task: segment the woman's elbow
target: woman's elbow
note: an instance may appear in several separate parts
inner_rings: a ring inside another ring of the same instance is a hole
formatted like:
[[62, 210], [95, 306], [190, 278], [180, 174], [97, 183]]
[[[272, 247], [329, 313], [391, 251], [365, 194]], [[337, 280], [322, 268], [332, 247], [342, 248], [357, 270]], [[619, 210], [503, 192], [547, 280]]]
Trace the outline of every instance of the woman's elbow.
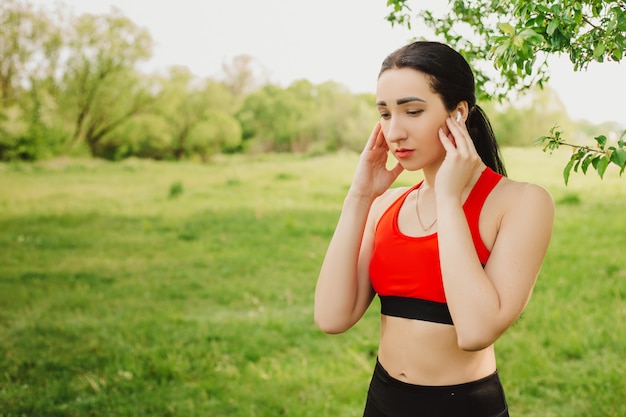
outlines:
[[324, 333], [329, 334], [339, 334], [344, 332], [348, 329], [341, 326], [333, 325], [335, 324], [328, 324], [317, 322], [316, 323], [317, 325]]
[[352, 326], [348, 323], [343, 322], [332, 317], [326, 317], [322, 314], [316, 311], [314, 316], [314, 320], [317, 327], [325, 333], [330, 334], [339, 334], [345, 332]]
[[471, 352], [475, 352], [483, 350], [492, 345], [493, 345], [499, 336], [499, 334], [493, 334], [489, 332], [471, 331], [461, 332], [457, 331], [457, 344], [460, 350]]
[[475, 352], [483, 350], [491, 345], [492, 343], [480, 340], [467, 340], [463, 339], [458, 341], [458, 346], [460, 350], [468, 352]]

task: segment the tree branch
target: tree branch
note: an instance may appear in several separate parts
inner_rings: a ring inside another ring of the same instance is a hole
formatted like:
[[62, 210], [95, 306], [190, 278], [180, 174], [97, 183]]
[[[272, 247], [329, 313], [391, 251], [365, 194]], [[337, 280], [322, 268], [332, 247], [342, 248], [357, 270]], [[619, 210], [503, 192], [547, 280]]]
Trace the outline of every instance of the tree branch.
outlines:
[[597, 30], [601, 29], [601, 28], [590, 21], [586, 16], [582, 16], [583, 21], [585, 22], [592, 27]]

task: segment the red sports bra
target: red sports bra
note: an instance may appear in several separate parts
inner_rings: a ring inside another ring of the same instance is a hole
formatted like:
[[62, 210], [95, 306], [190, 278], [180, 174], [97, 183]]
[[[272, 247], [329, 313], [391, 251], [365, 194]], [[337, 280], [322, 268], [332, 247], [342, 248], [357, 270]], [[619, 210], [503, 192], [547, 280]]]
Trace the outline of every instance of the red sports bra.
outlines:
[[[402, 234], [398, 227], [398, 213], [408, 195], [422, 184], [421, 182], [408, 190], [394, 202], [390, 206], [382, 215], [376, 227], [373, 251], [369, 269], [371, 285], [381, 300], [381, 313], [387, 315], [448, 324], [453, 324], [446, 302], [440, 266], [437, 233], [426, 236], [413, 237]], [[479, 226], [479, 218], [481, 210], [487, 197], [503, 176], [486, 167], [472, 189], [463, 206], [467, 221], [480, 262], [485, 265], [490, 254], [480, 237]]]

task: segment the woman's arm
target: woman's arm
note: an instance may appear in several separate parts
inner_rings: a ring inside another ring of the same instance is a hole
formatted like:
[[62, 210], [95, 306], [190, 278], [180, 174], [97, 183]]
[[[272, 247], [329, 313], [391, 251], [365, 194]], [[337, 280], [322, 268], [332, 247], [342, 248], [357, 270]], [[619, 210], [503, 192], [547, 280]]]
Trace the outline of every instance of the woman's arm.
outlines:
[[345, 200], [343, 208], [334, 234], [330, 243], [320, 271], [315, 293], [315, 322], [326, 333], [341, 333], [353, 326], [362, 316], [371, 302], [373, 294], [369, 281], [368, 272], [364, 265], [371, 255], [371, 232], [365, 232], [367, 216], [370, 210], [371, 200], [348, 195]]
[[507, 208], [501, 219], [495, 242], [485, 269], [480, 264], [461, 204], [457, 201], [437, 200], [439, 221], [438, 232], [441, 268], [446, 296], [457, 334], [458, 344], [464, 350], [480, 350], [494, 343], [505, 330], [512, 325], [522, 312], [530, 297], [550, 240], [554, 211], [553, 200], [546, 190], [535, 185], [513, 183], [506, 185], [514, 188], [514, 192], [506, 192], [513, 200], [506, 203]]
[[386, 166], [388, 147], [378, 123], [372, 133], [361, 155], [354, 179], [344, 203], [340, 217], [323, 262], [315, 291], [315, 321], [322, 330], [328, 333], [339, 333], [345, 331], [355, 324], [362, 316], [371, 302], [373, 294], [369, 280], [369, 260], [371, 256], [373, 237], [373, 220], [368, 220], [373, 201], [387, 189], [403, 170], [399, 164], [391, 170], [387, 170]]
[[459, 346], [465, 350], [480, 350], [490, 345], [517, 319], [528, 302], [548, 246], [551, 235], [554, 215], [554, 204], [549, 193], [539, 186], [506, 181], [494, 197], [500, 213], [498, 230], [487, 265], [483, 268], [479, 261], [462, 207], [461, 194], [469, 179], [481, 163], [465, 126], [448, 119], [447, 123], [456, 144], [441, 131], [440, 138], [446, 150], [446, 157], [437, 174], [435, 186], [438, 222], [438, 237], [440, 262], [447, 302], [455, 326]]

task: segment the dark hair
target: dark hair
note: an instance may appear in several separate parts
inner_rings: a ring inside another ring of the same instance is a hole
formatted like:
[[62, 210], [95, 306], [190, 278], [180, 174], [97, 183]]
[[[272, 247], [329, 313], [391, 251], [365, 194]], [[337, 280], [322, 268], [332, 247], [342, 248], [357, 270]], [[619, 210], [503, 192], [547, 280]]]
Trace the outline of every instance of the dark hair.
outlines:
[[478, 153], [484, 163], [496, 172], [506, 176], [506, 172], [495, 136], [487, 116], [481, 108], [476, 104], [475, 81], [472, 70], [462, 55], [447, 45], [436, 42], [418, 41], [407, 45], [395, 51], [385, 58], [382, 64], [379, 76], [386, 70], [394, 68], [410, 68], [428, 75], [430, 79], [432, 90], [440, 96], [447, 110], [452, 111], [462, 100], [468, 103], [469, 112], [466, 124]]

